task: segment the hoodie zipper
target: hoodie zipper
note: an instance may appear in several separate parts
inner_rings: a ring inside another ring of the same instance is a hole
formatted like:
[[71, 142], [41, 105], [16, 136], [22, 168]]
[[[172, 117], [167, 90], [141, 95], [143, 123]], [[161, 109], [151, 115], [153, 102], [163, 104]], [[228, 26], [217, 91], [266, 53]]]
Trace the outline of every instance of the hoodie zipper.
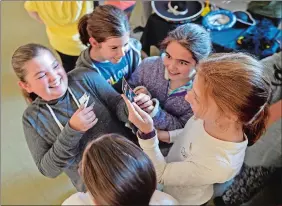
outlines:
[[164, 106], [165, 106], [169, 97], [168, 94], [169, 85], [169, 81], [167, 82], [166, 93], [165, 97]]

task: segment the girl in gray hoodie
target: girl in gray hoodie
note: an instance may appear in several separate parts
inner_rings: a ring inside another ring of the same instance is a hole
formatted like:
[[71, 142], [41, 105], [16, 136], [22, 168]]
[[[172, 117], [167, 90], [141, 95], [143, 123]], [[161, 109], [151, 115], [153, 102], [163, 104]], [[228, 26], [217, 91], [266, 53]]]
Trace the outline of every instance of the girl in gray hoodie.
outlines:
[[122, 93], [122, 79], [124, 76], [127, 80], [135, 70], [141, 61], [140, 54], [141, 46], [140, 42], [134, 39], [130, 38], [130, 26], [126, 14], [120, 9], [111, 5], [101, 5], [94, 10], [91, 14], [87, 14], [80, 19], [78, 27], [81, 42], [89, 48], [82, 52], [76, 64], [88, 68], [92, 71], [98, 73], [103, 77], [120, 93]]
[[19, 85], [22, 89], [27, 101], [30, 102], [34, 96], [39, 96], [28, 106], [23, 115], [23, 124], [25, 136], [27, 143], [33, 158], [40, 172], [45, 176], [52, 178], [56, 177], [63, 172], [67, 174], [78, 191], [85, 191], [85, 188], [79, 175], [77, 169], [83, 152], [86, 145], [90, 140], [107, 133], [117, 133], [127, 137], [131, 137], [131, 133], [129, 129], [125, 128], [123, 122], [127, 122], [127, 115], [124, 102], [119, 94], [96, 72], [92, 72], [86, 68], [82, 67], [74, 70], [67, 74], [61, 65], [49, 49], [43, 46], [35, 44], [28, 44], [18, 48], [13, 55], [12, 60], [12, 65], [16, 74], [19, 79]]

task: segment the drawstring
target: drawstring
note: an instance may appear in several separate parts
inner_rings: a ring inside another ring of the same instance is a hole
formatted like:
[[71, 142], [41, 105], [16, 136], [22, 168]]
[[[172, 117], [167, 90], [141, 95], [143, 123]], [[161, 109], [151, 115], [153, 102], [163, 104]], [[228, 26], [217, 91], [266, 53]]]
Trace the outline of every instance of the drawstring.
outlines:
[[[53, 118], [57, 124], [61, 131], [62, 131], [64, 127], [63, 126], [59, 120], [57, 118], [52, 108], [46, 103], [45, 105], [46, 105], [50, 112]], [[80, 105], [77, 100], [70, 88], [68, 86], [68, 90], [70, 93], [78, 108], [80, 107]]]
[[77, 100], [70, 88], [68, 86], [68, 90], [70, 93], [78, 108], [80, 107], [80, 105]]
[[51, 107], [47, 104], [46, 105], [48, 108], [53, 118], [59, 127], [61, 131], [62, 131], [64, 127], [63, 126], [59, 121], [53, 111]]

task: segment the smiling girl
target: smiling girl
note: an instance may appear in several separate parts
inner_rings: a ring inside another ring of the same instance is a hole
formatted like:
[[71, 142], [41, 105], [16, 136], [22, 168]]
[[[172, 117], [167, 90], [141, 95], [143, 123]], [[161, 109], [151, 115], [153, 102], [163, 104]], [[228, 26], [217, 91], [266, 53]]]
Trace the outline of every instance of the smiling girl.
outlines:
[[96, 8], [93, 12], [82, 17], [78, 26], [81, 41], [85, 45], [90, 47], [82, 52], [77, 62], [77, 68], [89, 68], [93, 71], [97, 72], [102, 76], [120, 93], [122, 92], [122, 77], [129, 78], [141, 61], [140, 55], [141, 45], [137, 40], [130, 38], [130, 28], [127, 16], [123, 11], [116, 7], [111, 5], [103, 5]]
[[[137, 93], [142, 92], [150, 94], [155, 102], [155, 107], [152, 114], [156, 129], [168, 131], [183, 128], [187, 121], [193, 114], [190, 105], [185, 103], [185, 96], [192, 86], [192, 81], [196, 72], [195, 73], [195, 68], [199, 61], [209, 55], [211, 51], [211, 40], [208, 32], [199, 25], [189, 23], [178, 27], [174, 30], [170, 32], [161, 45], [164, 52], [162, 57], [151, 57], [144, 59], [136, 71], [130, 78], [129, 83], [132, 87], [136, 87], [135, 90]], [[172, 139], [174, 133], [170, 132]]]
[[[52, 52], [47, 48], [41, 45], [35, 44], [28, 44], [20, 47], [15, 51], [12, 57], [12, 65], [16, 74], [19, 79], [19, 86], [24, 92], [26, 98], [30, 103], [23, 115], [23, 125], [25, 137], [30, 151], [38, 169], [43, 175], [51, 178], [55, 178], [63, 172], [67, 174], [78, 191], [86, 191], [82, 180], [78, 173], [77, 169], [86, 145], [90, 140], [94, 139], [103, 134], [114, 132], [127, 137], [131, 137], [131, 132], [124, 127], [122, 121], [127, 123], [127, 117], [125, 109], [125, 105], [121, 97], [99, 74], [86, 69], [73, 70], [67, 74]], [[32, 99], [31, 93], [38, 98]], [[88, 96], [88, 104], [84, 103]]]
[[177, 199], [181, 205], [201, 205], [206, 203], [213, 195], [213, 184], [226, 182], [234, 177], [241, 169], [244, 159], [247, 146], [253, 144], [264, 132], [269, 112], [269, 103], [271, 95], [270, 80], [264, 76], [263, 69], [263, 65], [258, 61], [250, 56], [240, 53], [213, 54], [209, 58], [200, 61], [197, 67], [197, 72], [192, 88], [185, 97], [186, 103], [191, 105], [195, 118], [190, 118], [186, 124], [183, 131], [178, 137], [173, 145], [166, 158], [163, 157], [158, 146], [158, 138], [154, 127], [152, 118], [135, 104], [128, 101], [125, 97], [129, 112], [129, 120], [139, 129], [138, 134], [140, 146], [153, 162], [156, 170], [158, 182], [164, 185], [164, 191]]

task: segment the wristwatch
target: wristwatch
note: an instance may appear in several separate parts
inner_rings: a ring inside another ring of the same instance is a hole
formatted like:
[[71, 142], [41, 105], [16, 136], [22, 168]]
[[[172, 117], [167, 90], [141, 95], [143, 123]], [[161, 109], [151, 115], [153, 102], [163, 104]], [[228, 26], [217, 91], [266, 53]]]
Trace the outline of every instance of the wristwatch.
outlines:
[[157, 130], [153, 129], [154, 130], [148, 133], [144, 133], [139, 130], [138, 131], [137, 133], [139, 138], [145, 140], [147, 140], [153, 138], [155, 135], [156, 137], [156, 131]]

